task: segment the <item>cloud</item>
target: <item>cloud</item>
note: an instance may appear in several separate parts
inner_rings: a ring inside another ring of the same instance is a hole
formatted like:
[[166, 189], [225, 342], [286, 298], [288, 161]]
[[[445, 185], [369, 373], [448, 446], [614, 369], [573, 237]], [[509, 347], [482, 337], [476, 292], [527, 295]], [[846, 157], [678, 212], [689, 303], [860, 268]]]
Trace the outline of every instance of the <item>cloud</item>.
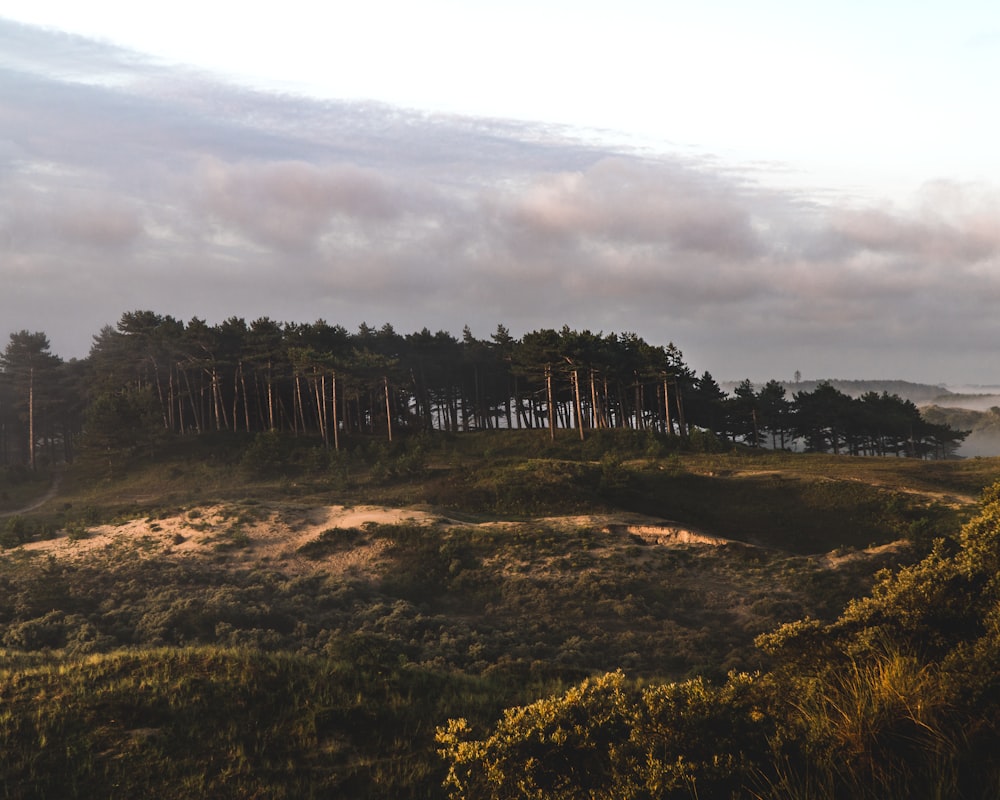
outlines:
[[981, 374], [953, 375], [990, 362], [1000, 288], [999, 194], [993, 187], [930, 180], [905, 208], [768, 185], [768, 170], [682, 153], [649, 154], [582, 138], [577, 132], [519, 122], [431, 115], [370, 103], [324, 101], [252, 91], [187, 70], [165, 67], [119, 49], [0, 22], [0, 282], [0, 317], [10, 329], [44, 329], [62, 355], [84, 355], [93, 334], [128, 310], [145, 307], [182, 318], [224, 319], [232, 315], [306, 321], [321, 317], [345, 325], [390, 322], [399, 330], [471, 328], [482, 337], [503, 322], [515, 333], [549, 325], [636, 332], [655, 342], [674, 341], [719, 377], [771, 377], [790, 372], [989, 382]]
[[44, 182], [27, 179], [5, 182], [3, 199], [0, 203], [0, 241], [6, 241], [10, 250], [43, 249], [52, 243], [67, 247], [85, 247], [100, 251], [115, 251], [135, 241], [143, 230], [139, 212], [131, 203], [98, 188], [58, 187], [59, 179], [48, 176]]
[[1000, 206], [1000, 193], [984, 191], [983, 187], [963, 185], [952, 182], [936, 181], [924, 186], [916, 199], [915, 208], [899, 211], [887, 208], [835, 209], [831, 215], [831, 232], [842, 239], [846, 248], [949, 263], [970, 265], [995, 258], [1000, 252], [1000, 234], [995, 223]]
[[511, 222], [529, 235], [566, 240], [581, 238], [616, 241], [625, 246], [654, 244], [673, 250], [708, 253], [724, 257], [748, 257], [760, 252], [748, 207], [734, 194], [734, 187], [722, 184], [699, 172], [669, 164], [650, 163], [638, 158], [608, 157], [596, 161], [585, 172], [542, 174], [509, 201]]
[[316, 165], [300, 161], [226, 163], [216, 158], [206, 158], [199, 164], [193, 177], [194, 195], [209, 218], [219, 225], [231, 228], [240, 235], [280, 250], [310, 247], [339, 219], [351, 219], [362, 225], [369, 223], [388, 224], [401, 213], [402, 192], [394, 187], [391, 179], [375, 170], [363, 168], [353, 164]]

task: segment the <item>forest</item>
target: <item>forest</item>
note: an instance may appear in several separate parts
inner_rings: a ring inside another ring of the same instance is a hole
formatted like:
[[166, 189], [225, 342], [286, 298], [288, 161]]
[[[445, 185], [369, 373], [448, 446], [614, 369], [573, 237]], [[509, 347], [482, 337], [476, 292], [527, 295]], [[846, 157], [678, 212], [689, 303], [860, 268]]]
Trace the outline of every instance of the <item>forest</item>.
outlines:
[[573, 430], [582, 440], [589, 431], [608, 429], [648, 430], [683, 438], [708, 436], [749, 446], [848, 454], [949, 458], [967, 433], [925, 420], [913, 403], [887, 393], [868, 392], [855, 399], [825, 383], [789, 398], [783, 385], [773, 380], [757, 388], [747, 379], [729, 396], [706, 369], [698, 375], [674, 344], [652, 345], [636, 334], [542, 329], [514, 338], [502, 324], [488, 340], [476, 339], [467, 327], [460, 340], [445, 331], [399, 334], [388, 324], [376, 329], [363, 324], [355, 334], [321, 320], [311, 324], [230, 318], [214, 326], [196, 318], [187, 323], [150, 311], [132, 311], [96, 334], [87, 358], [67, 362], [52, 354], [45, 332], [14, 331], [0, 358], [0, 459], [3, 464], [70, 461], [80, 441], [113, 455], [153, 447], [166, 436], [230, 430], [252, 434], [272, 431], [319, 436], [328, 448], [339, 449], [341, 435], [397, 436], [417, 432], [460, 432], [509, 429]]

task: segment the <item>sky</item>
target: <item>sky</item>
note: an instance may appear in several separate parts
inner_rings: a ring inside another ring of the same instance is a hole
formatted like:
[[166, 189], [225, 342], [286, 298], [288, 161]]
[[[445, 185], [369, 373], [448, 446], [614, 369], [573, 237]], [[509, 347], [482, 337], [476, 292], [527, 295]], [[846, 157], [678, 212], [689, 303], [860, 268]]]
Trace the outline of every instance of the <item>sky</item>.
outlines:
[[169, 4], [0, 0], [0, 333], [43, 330], [62, 358], [85, 357], [99, 329], [138, 308], [216, 323], [230, 317], [393, 327], [403, 334], [427, 328], [488, 338], [501, 323], [515, 335], [545, 327], [638, 334], [652, 344], [677, 344], [690, 366], [724, 380], [888, 378], [955, 385], [1000, 385], [1000, 108], [994, 99], [1000, 68], [1000, 3], [963, 1], [858, 2], [586, 0], [286, 2], [262, 4], [177, 0]]

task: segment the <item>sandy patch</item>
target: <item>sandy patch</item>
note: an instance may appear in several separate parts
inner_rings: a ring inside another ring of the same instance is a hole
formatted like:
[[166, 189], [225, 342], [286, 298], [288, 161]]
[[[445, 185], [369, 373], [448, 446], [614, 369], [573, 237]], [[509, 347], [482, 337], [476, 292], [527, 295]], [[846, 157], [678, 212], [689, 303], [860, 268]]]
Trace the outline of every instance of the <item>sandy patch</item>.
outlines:
[[[403, 524], [471, 528], [508, 528], [522, 524], [508, 521], [469, 523], [453, 520], [422, 509], [362, 505], [346, 506], [310, 506], [290, 504], [223, 504], [189, 509], [185, 512], [161, 519], [133, 519], [119, 524], [93, 526], [84, 533], [28, 543], [14, 549], [0, 552], [0, 558], [22, 557], [26, 554], [78, 561], [161, 557], [210, 559], [224, 569], [245, 569], [263, 566], [290, 574], [309, 574], [319, 571], [363, 576], [376, 574], [385, 563], [389, 540], [365, 533], [366, 526]], [[535, 521], [557, 530], [592, 529], [616, 536], [630, 534], [659, 546], [705, 545], [720, 546], [728, 541], [646, 517], [626, 514], [620, 515], [550, 517]], [[335, 531], [345, 531], [343, 542], [337, 542]]]
[[127, 550], [131, 558], [169, 555], [179, 558], [223, 558], [233, 567], [247, 567], [257, 563], [266, 563], [296, 572], [322, 569], [369, 570], [387, 545], [385, 540], [365, 537], [348, 550], [332, 553], [319, 559], [303, 557], [298, 551], [301, 547], [317, 540], [325, 531], [363, 529], [370, 524], [410, 524], [429, 525], [441, 522], [440, 516], [420, 510], [374, 506], [319, 506], [269, 505], [263, 506], [217, 505], [190, 509], [182, 514], [159, 519], [136, 519], [113, 525], [93, 525], [83, 533], [27, 543], [17, 548], [0, 553], [0, 558], [29, 554], [77, 561], [92, 558], [115, 558]]
[[821, 562], [827, 569], [837, 569], [855, 561], [884, 557], [897, 556], [909, 548], [910, 544], [904, 540], [898, 540], [883, 545], [845, 552], [834, 551], [823, 556]]
[[631, 535], [635, 535], [652, 544], [698, 544], [714, 546], [720, 546], [730, 543], [727, 539], [711, 536], [680, 527], [666, 526], [636, 525], [624, 526], [625, 532]]

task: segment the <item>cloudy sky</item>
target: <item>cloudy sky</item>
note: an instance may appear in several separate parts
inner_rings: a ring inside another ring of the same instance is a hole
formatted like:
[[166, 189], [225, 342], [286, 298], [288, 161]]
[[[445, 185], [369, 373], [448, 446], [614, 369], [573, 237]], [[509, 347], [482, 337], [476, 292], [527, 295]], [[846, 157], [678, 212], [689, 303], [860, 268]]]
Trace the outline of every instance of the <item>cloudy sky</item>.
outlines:
[[0, 0], [0, 333], [42, 329], [63, 358], [86, 356], [93, 334], [134, 308], [217, 322], [230, 316], [393, 326], [403, 334], [425, 327], [486, 338], [502, 323], [516, 335], [545, 326], [637, 333], [655, 344], [676, 343], [694, 368], [721, 379], [897, 378], [934, 383], [1000, 384], [1000, 111], [1000, 4], [959, 0], [845, 0], [835, 3], [638, 0], [508, 0], [502, 4], [461, 0], [246, 3], [176, 0], [169, 4]]

